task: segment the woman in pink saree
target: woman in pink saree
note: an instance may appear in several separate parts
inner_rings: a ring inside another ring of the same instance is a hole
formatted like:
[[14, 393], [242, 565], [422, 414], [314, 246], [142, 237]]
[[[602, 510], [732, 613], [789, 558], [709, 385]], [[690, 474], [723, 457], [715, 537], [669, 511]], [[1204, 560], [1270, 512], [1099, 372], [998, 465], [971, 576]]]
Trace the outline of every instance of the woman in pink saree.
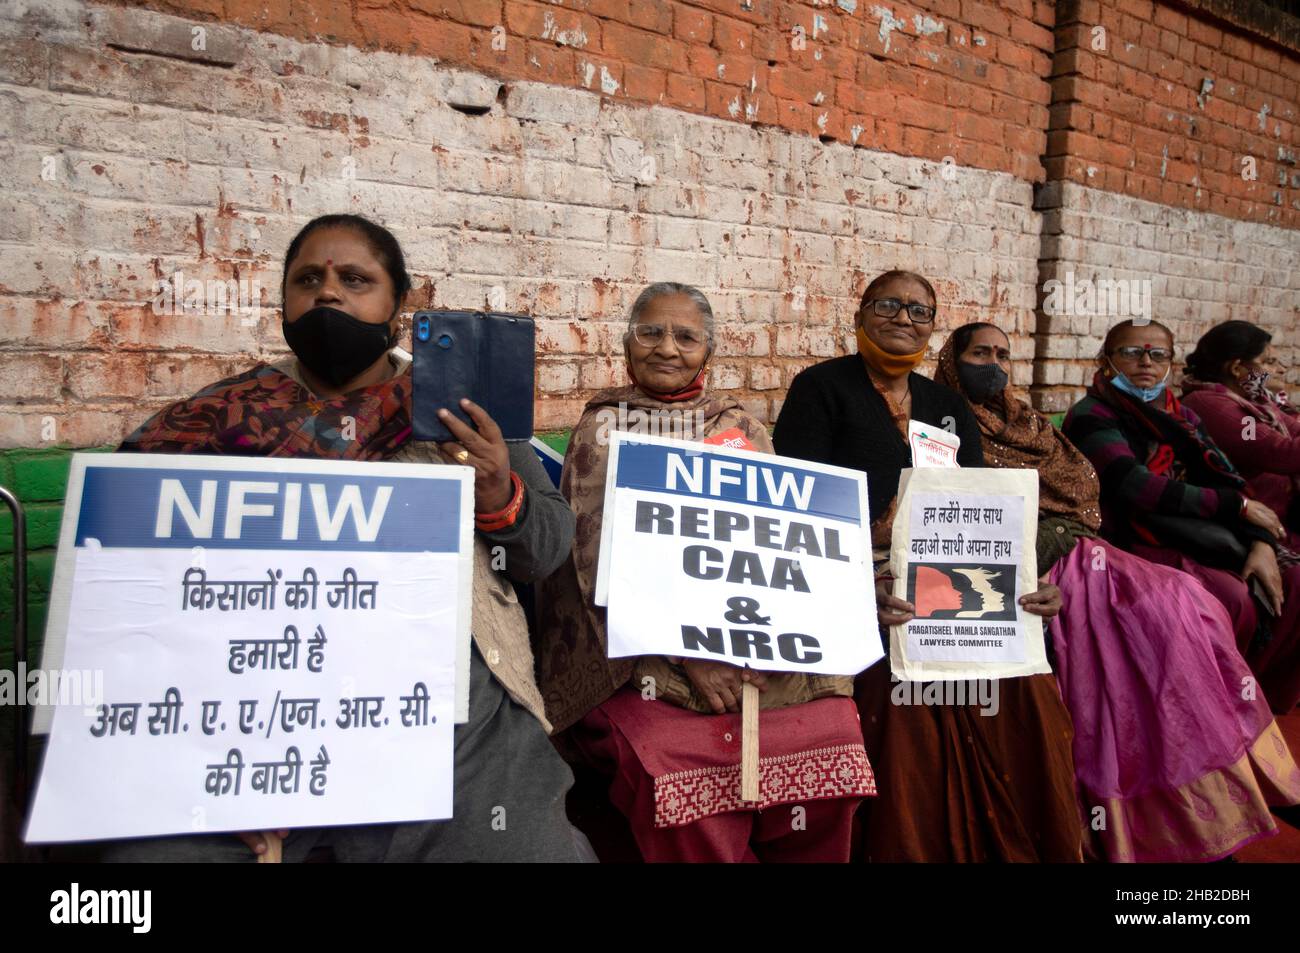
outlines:
[[1049, 625], [1058, 681], [1075, 726], [1073, 749], [1080, 807], [1094, 854], [1114, 862], [1189, 862], [1218, 860], [1277, 829], [1268, 807], [1300, 802], [1300, 773], [1265, 701], [1250, 690], [1250, 670], [1235, 647], [1232, 625], [1221, 603], [1190, 575], [1122, 551], [1100, 539], [1099, 482], [1088, 460], [1042, 415], [1014, 395], [1008, 385], [1010, 355], [1008, 337], [992, 324], [972, 324], [956, 329], [941, 352], [935, 379], [965, 395], [979, 421], [987, 466], [1037, 469], [1040, 475], [1039, 570], [1062, 590], [1063, 608]]

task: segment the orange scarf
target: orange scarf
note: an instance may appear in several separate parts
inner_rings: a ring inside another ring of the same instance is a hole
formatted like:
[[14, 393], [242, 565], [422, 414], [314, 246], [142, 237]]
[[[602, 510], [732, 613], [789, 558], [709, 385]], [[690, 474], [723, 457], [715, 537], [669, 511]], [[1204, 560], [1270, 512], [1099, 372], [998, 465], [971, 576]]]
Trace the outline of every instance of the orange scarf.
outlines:
[[883, 350], [868, 337], [863, 327], [859, 325], [856, 331], [856, 337], [859, 353], [868, 368], [891, 377], [900, 377], [914, 370], [924, 359], [926, 350], [923, 346], [919, 351], [912, 354], [894, 354]]

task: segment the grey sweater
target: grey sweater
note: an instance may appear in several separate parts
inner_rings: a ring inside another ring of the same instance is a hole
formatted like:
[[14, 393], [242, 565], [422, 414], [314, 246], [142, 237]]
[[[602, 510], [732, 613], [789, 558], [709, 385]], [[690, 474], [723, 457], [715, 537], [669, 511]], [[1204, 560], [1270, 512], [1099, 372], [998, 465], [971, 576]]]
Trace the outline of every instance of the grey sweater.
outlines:
[[[536, 717], [546, 731], [551, 731], [538, 688], [526, 619], [510, 581], [529, 584], [554, 572], [569, 555], [577, 521], [567, 502], [551, 482], [530, 444], [521, 441], [508, 443], [511, 467], [525, 485], [524, 503], [513, 525], [496, 533], [475, 532], [473, 602], [473, 639], [494, 677], [515, 701]], [[409, 441], [392, 457], [393, 462], [449, 464], [434, 442]], [[306, 387], [294, 358], [275, 365]], [[402, 351], [391, 352], [397, 373], [405, 373], [411, 360]], [[502, 547], [505, 565], [497, 571], [496, 547]]]

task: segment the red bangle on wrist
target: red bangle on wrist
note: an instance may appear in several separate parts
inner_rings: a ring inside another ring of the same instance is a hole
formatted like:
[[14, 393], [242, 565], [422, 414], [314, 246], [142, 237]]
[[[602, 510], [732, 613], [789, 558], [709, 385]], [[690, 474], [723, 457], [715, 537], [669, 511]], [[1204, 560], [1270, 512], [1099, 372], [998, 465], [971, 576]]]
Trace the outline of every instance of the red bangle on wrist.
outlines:
[[493, 532], [502, 530], [514, 524], [522, 505], [524, 497], [524, 487], [522, 481], [515, 472], [511, 471], [510, 476], [513, 489], [511, 498], [505, 507], [497, 511], [484, 513], [476, 513], [475, 517], [476, 529], [485, 532]]

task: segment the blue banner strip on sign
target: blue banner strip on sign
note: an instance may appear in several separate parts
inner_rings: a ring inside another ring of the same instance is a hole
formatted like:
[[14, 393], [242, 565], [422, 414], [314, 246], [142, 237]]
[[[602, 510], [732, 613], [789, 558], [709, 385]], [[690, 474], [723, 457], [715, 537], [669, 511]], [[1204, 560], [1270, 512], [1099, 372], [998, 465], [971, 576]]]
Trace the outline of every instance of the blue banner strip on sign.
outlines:
[[624, 443], [619, 446], [616, 486], [752, 505], [794, 513], [808, 514], [854, 523], [861, 523], [859, 482], [847, 477], [770, 462], [762, 455], [755, 454], [752, 459], [701, 450], [689, 450], [661, 445]]
[[558, 488], [560, 483], [564, 459], [563, 455], [559, 453], [537, 437], [533, 437], [529, 442], [554, 485]]
[[337, 550], [371, 552], [457, 552], [459, 541], [460, 484], [457, 480], [402, 477], [254, 471], [121, 468], [89, 465], [86, 469], [75, 545], [94, 538], [102, 547], [300, 550]]

